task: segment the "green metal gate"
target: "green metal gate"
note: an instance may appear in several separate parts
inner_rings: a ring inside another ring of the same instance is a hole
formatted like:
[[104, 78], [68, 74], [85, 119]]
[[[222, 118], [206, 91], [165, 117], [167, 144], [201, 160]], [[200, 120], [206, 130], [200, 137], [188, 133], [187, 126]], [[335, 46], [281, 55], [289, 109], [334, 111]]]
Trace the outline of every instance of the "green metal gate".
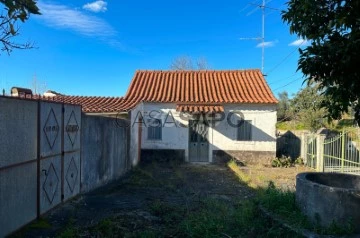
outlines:
[[356, 130], [344, 131], [340, 134], [331, 138], [325, 139], [323, 145], [323, 160], [324, 172], [338, 172], [345, 173], [356, 174], [360, 175], [360, 132], [357, 128]]

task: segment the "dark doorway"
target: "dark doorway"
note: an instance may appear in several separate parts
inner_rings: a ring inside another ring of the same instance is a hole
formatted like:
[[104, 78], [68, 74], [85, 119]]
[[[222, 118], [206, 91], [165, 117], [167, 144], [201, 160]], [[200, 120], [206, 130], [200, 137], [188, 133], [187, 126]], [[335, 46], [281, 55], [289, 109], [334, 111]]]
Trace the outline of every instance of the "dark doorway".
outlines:
[[208, 126], [206, 122], [207, 121], [197, 120], [190, 120], [189, 123], [189, 161], [192, 162], [209, 162], [209, 152], [208, 131]]

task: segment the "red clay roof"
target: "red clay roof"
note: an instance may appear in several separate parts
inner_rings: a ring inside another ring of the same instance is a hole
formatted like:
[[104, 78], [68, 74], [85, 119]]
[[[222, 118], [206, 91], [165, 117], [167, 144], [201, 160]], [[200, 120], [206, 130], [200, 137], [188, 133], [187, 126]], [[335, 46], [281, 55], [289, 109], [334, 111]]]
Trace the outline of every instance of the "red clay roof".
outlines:
[[100, 112], [114, 112], [125, 111], [126, 109], [127, 108], [123, 108], [124, 100], [122, 97], [99, 97], [89, 96], [91, 97], [83, 96], [57, 96], [53, 97], [42, 97], [42, 99], [50, 100], [58, 102], [62, 102], [64, 103], [81, 105], [82, 107], [82, 111], [85, 112], [99, 113]]
[[64, 96], [46, 97], [32, 96], [33, 99], [37, 99], [81, 105], [84, 112], [90, 112], [94, 113], [127, 111], [132, 109], [140, 102], [150, 102], [177, 103], [177, 111], [189, 111], [193, 112], [202, 111], [223, 111], [222, 104], [229, 103], [258, 103], [271, 104], [278, 103], [266, 82], [260, 70], [227, 70], [225, 71], [136, 71], [125, 97], [95, 97], [73, 96]]
[[68, 96], [64, 95], [51, 97], [48, 97], [36, 95], [31, 95], [33, 96], [28, 96], [24, 97], [20, 96], [20, 98], [36, 100], [41, 100], [53, 102], [60, 102], [69, 104], [80, 105], [82, 106], [82, 111], [90, 113], [111, 112], [116, 112], [123, 111], [127, 110], [121, 106], [125, 103], [123, 97], [106, 97], [84, 96]]
[[183, 112], [197, 113], [202, 112], [208, 113], [208, 112], [212, 113], [213, 112], [224, 112], [224, 109], [222, 105], [218, 105], [202, 104], [185, 104], [181, 105], [177, 105], [176, 110], [176, 111]]
[[123, 108], [130, 109], [140, 102], [161, 102], [184, 103], [202, 103], [209, 104], [213, 103], [217, 104], [230, 103], [278, 103], [266, 82], [260, 70], [228, 70], [226, 71], [137, 71], [124, 98], [125, 102]]

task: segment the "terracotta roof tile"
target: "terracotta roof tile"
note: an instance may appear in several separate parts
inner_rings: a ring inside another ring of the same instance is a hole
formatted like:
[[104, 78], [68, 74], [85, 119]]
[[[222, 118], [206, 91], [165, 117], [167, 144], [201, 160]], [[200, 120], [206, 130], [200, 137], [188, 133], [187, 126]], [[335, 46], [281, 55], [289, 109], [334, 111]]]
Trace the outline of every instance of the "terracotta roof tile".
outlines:
[[199, 112], [223, 112], [224, 110], [223, 106], [221, 105], [200, 104], [180, 104], [176, 106], [176, 110], [180, 112], [201, 113]]
[[59, 96], [51, 97], [33, 96], [33, 99], [37, 99], [81, 105], [84, 112], [108, 112], [127, 111], [132, 109], [140, 102], [154, 102], [177, 103], [177, 110], [184, 111], [219, 111], [223, 110], [222, 104], [227, 103], [278, 103], [266, 82], [260, 70], [228, 70], [226, 71], [136, 71], [125, 97], [107, 97]]
[[229, 70], [227, 71], [137, 71], [132, 81], [127, 93], [123, 99], [127, 102], [122, 106], [128, 110], [140, 102], [161, 102], [184, 103], [274, 103], [278, 103], [266, 82], [260, 70]]
[[[19, 97], [21, 98], [35, 100], [40, 100], [60, 103], [58, 102], [69, 104], [78, 105], [82, 106], [82, 111], [85, 112], [90, 113], [113, 112], [125, 111], [127, 109], [122, 106], [126, 103], [126, 104], [132, 105], [132, 103], [127, 101], [122, 97], [111, 97], [79, 96], [68, 96], [64, 95], [51, 97], [47, 97], [38, 95], [34, 95], [30, 97]], [[134, 101], [133, 103], [135, 106], [136, 104]]]

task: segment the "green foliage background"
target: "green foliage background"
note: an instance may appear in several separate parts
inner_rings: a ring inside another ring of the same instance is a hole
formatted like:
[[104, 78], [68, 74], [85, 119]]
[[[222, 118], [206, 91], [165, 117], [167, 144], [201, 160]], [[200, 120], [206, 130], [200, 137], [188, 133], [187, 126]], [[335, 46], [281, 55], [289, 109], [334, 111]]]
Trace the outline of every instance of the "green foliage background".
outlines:
[[306, 77], [306, 82], [315, 82], [318, 86], [318, 91], [322, 93], [324, 97], [322, 103], [326, 109], [326, 117], [333, 119], [340, 119], [343, 113], [348, 113], [349, 107], [355, 110], [355, 118], [360, 125], [360, 82], [360, 67], [357, 65], [360, 60], [360, 1], [332, 0], [291, 0], [287, 2], [287, 10], [282, 12], [282, 19], [289, 25], [291, 33], [295, 34], [299, 37], [310, 41], [311, 45], [303, 49], [299, 49], [300, 54], [300, 58], [298, 62], [298, 70], [302, 71]]

